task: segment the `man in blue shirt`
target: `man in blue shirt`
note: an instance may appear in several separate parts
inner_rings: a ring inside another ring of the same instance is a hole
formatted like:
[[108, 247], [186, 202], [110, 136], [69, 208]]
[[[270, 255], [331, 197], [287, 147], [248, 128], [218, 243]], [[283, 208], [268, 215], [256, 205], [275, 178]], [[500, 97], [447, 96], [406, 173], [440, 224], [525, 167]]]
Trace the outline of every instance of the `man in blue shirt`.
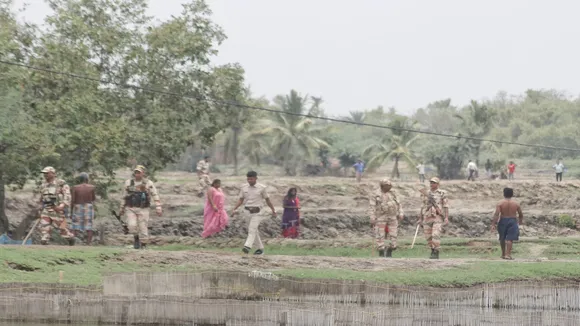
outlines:
[[360, 183], [364, 170], [364, 163], [359, 159], [353, 166], [356, 172], [356, 181]]

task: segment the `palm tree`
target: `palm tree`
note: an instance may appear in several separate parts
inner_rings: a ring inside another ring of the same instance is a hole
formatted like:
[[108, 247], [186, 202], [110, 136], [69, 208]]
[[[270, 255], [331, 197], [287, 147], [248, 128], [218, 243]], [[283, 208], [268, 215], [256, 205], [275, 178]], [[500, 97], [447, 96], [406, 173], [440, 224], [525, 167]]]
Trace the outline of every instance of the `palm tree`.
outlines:
[[330, 147], [328, 143], [321, 139], [325, 128], [321, 128], [310, 119], [297, 115], [300, 114], [306, 114], [307, 110], [308, 96], [302, 97], [295, 90], [291, 90], [289, 95], [276, 97], [275, 102], [282, 113], [274, 113], [271, 120], [261, 121], [262, 128], [252, 133], [252, 137], [258, 137], [262, 139], [266, 136], [272, 137], [272, 150], [276, 157], [281, 158], [286, 173], [290, 175], [295, 174], [296, 166], [303, 159], [313, 159], [317, 150], [323, 147]]
[[414, 167], [416, 163], [412, 150], [412, 146], [419, 137], [419, 134], [399, 129], [413, 129], [415, 123], [406, 117], [399, 116], [393, 120], [388, 124], [390, 128], [395, 128], [382, 139], [381, 143], [370, 145], [363, 152], [363, 157], [371, 157], [367, 165], [369, 170], [377, 169], [387, 159], [393, 159], [395, 162], [391, 175], [392, 178], [399, 178], [400, 174], [398, 166], [400, 160], [406, 161], [410, 166]]
[[365, 121], [366, 113], [363, 111], [350, 111], [349, 114], [351, 115], [344, 118], [347, 121], [349, 121], [357, 123], [362, 123]]

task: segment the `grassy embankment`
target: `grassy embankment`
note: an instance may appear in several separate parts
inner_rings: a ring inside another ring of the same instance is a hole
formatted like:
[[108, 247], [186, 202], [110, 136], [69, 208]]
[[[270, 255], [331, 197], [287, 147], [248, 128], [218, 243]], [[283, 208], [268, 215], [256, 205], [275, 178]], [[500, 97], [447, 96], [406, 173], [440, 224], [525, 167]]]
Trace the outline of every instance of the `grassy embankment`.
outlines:
[[[481, 240], [451, 239], [444, 241], [442, 259], [485, 259], [488, 261], [472, 261], [452, 268], [433, 270], [411, 270], [368, 272], [337, 269], [281, 269], [273, 271], [279, 275], [316, 279], [343, 279], [364, 280], [394, 284], [437, 286], [467, 286], [480, 283], [499, 282], [513, 280], [580, 279], [580, 240], [574, 239], [559, 238], [543, 240], [539, 239], [529, 240], [517, 244], [514, 251], [514, 257], [525, 259], [537, 258], [577, 260], [577, 262], [548, 261], [534, 262], [503, 261], [498, 258], [500, 252], [494, 242], [489, 243]], [[64, 272], [63, 282], [82, 285], [100, 284], [104, 272], [163, 271], [190, 271], [214, 269], [227, 269], [227, 266], [198, 266], [193, 260], [179, 265], [155, 264], [141, 264], [134, 262], [125, 262], [115, 259], [130, 250], [106, 247], [83, 247], [67, 248], [62, 250], [29, 248], [16, 246], [1, 246], [0, 281], [5, 282], [58, 282], [59, 270]], [[267, 246], [268, 255], [287, 255], [298, 256], [305, 255], [358, 258], [371, 258], [370, 248], [332, 248], [328, 247], [304, 248], [297, 244]], [[396, 256], [402, 258], [424, 258], [428, 253], [423, 243], [418, 243], [414, 249], [408, 249], [408, 241], [402, 241], [402, 247], [396, 251]], [[217, 251], [239, 253], [239, 248], [212, 249], [208, 248], [187, 248], [183, 246], [167, 246], [150, 249], [158, 251], [161, 257], [164, 251], [191, 250]]]

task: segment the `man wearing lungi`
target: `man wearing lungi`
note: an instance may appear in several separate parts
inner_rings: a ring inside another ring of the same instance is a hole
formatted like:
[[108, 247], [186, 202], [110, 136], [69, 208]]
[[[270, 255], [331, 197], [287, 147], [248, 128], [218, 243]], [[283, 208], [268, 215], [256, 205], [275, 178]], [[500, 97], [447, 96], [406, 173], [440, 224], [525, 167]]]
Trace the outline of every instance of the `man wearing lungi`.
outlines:
[[72, 203], [73, 211], [72, 220], [74, 233], [78, 238], [78, 231], [86, 231], [87, 239], [86, 237], [87, 245], [91, 245], [92, 241], [93, 232], [92, 230], [94, 214], [94, 203], [96, 199], [95, 189], [94, 185], [89, 184], [89, 174], [82, 172], [79, 177], [81, 184], [74, 186], [72, 190]]
[[46, 182], [42, 184], [40, 191], [41, 195], [40, 199], [41, 209], [39, 226], [41, 233], [41, 245], [47, 245], [50, 239], [53, 226], [59, 228], [61, 237], [68, 240], [69, 245], [74, 245], [74, 235], [67, 229], [66, 218], [64, 211], [66, 207], [70, 207], [71, 197], [70, 188], [63, 179], [56, 179], [56, 170], [52, 167], [45, 167], [42, 171]]
[[[497, 204], [493, 218], [491, 227], [492, 233], [497, 227], [502, 253], [501, 259], [513, 260], [511, 253], [513, 241], [519, 241], [519, 224], [523, 224], [523, 214], [519, 204], [512, 199], [513, 195], [513, 188], [503, 188], [504, 199]], [[518, 217], [516, 220], [516, 213]]]

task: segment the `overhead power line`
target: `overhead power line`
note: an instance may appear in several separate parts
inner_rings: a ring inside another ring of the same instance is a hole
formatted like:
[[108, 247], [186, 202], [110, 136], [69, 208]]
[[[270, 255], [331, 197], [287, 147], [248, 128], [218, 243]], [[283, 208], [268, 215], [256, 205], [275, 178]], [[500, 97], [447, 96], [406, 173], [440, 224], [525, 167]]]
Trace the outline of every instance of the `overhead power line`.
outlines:
[[526, 147], [567, 151], [580, 152], [580, 148], [571, 148], [514, 142], [489, 139], [458, 135], [454, 135], [414, 129], [402, 128], [366, 123], [338, 119], [291, 112], [281, 111], [262, 107], [246, 105], [241, 103], [223, 100], [213, 99], [190, 95], [148, 88], [135, 85], [118, 83], [117, 82], [80, 75], [72, 73], [37, 67], [20, 63], [0, 60], [1, 64], [16, 66], [38, 71], [65, 76], [73, 78], [86, 80], [103, 84], [115, 85], [119, 87], [136, 89], [148, 92], [208, 102], [216, 104], [263, 111], [274, 113], [283, 114], [315, 119], [368, 127], [408, 132], [457, 139], [464, 139], [468, 140]]

